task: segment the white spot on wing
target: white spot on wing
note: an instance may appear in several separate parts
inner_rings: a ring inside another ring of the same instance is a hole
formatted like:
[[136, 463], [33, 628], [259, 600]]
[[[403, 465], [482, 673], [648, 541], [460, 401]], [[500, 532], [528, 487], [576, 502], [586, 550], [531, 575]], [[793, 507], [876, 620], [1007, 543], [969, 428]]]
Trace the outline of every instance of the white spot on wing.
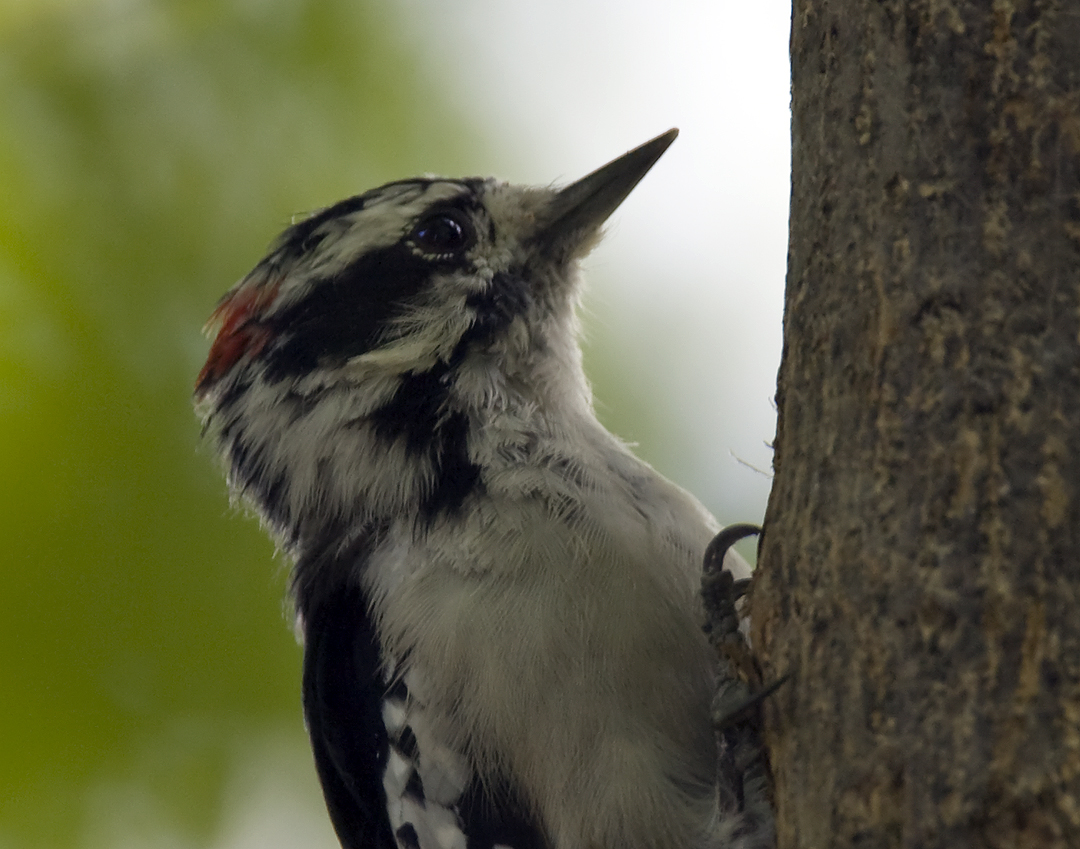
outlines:
[[[418, 760], [416, 768], [424, 788], [426, 797], [433, 802], [445, 805], [455, 804], [460, 798], [468, 783], [470, 775], [470, 767], [465, 758], [439, 740], [426, 713], [420, 705], [413, 703], [409, 708], [408, 721], [417, 742]], [[414, 669], [405, 675], [412, 694], [412, 687], [420, 685], [420, 676]]]
[[382, 715], [383, 721], [388, 733], [395, 735], [399, 733], [404, 727], [406, 720], [406, 711], [404, 706], [400, 700], [394, 699], [386, 699], [383, 704]]
[[383, 778], [384, 787], [388, 800], [397, 799], [403, 795], [407, 781], [413, 769], [412, 764], [408, 761], [395, 749], [391, 747]]
[[428, 805], [425, 809], [421, 810], [415, 806], [416, 811], [414, 819], [408, 820], [415, 829], [422, 849], [466, 849], [467, 841], [457, 816], [452, 811], [437, 805]]

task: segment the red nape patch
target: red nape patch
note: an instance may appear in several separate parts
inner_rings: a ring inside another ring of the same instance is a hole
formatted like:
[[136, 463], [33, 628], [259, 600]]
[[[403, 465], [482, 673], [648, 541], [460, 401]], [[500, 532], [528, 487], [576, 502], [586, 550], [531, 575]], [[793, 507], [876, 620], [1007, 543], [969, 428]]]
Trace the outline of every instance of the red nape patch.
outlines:
[[206, 362], [196, 380], [195, 393], [199, 397], [214, 383], [224, 375], [244, 356], [256, 356], [262, 350], [270, 335], [270, 330], [258, 320], [266, 306], [273, 301], [278, 292], [279, 286], [276, 282], [272, 284], [259, 283], [242, 285], [223, 299], [213, 312], [205, 327], [206, 332], [215, 336]]

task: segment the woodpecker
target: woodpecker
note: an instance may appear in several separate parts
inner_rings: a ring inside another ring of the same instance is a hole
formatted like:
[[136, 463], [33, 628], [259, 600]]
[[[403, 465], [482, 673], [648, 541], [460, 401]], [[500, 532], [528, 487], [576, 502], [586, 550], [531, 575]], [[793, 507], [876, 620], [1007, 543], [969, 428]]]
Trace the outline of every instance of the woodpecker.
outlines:
[[[213, 342], [194, 393], [206, 432], [223, 457], [232, 493], [249, 502], [292, 562], [291, 593], [304, 648], [303, 709], [329, 814], [344, 849], [708, 849], [749, 845], [729, 811], [718, 805], [717, 740], [709, 716], [717, 660], [702, 629], [701, 561], [718, 524], [695, 499], [644, 463], [596, 420], [578, 341], [579, 262], [598, 241], [603, 224], [676, 137], [673, 129], [564, 188], [523, 187], [489, 179], [420, 178], [395, 181], [327, 207], [286, 229], [255, 268], [223, 297], [208, 325]], [[744, 560], [729, 551], [723, 564], [742, 579], [749, 573]]]

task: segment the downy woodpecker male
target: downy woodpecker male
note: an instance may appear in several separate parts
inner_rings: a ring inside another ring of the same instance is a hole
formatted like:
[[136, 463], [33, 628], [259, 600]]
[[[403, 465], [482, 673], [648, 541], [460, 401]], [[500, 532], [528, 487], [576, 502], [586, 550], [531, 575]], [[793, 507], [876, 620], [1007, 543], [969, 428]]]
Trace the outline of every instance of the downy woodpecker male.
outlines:
[[[291, 587], [304, 647], [303, 705], [319, 776], [333, 824], [345, 849], [699, 849], [747, 844], [717, 804], [717, 745], [709, 714], [716, 660], [701, 629], [701, 556], [718, 527], [699, 502], [639, 460], [595, 419], [578, 343], [579, 260], [598, 242], [601, 226], [676, 137], [673, 129], [563, 189], [522, 187], [487, 179], [418, 178], [394, 182], [332, 205], [285, 230], [262, 261], [223, 298], [210, 320], [214, 340], [195, 392], [205, 427], [224, 458], [233, 492], [249, 500], [293, 563]], [[746, 563], [731, 553], [725, 563], [742, 578]]]

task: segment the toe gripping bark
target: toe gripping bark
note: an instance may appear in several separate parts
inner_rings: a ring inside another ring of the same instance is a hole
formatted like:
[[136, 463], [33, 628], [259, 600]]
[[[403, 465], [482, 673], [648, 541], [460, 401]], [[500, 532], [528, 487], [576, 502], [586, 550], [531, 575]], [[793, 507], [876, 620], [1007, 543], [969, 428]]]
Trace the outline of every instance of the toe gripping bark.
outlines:
[[707, 618], [706, 631], [718, 657], [717, 684], [711, 714], [719, 743], [719, 780], [718, 799], [721, 813], [740, 821], [732, 842], [741, 846], [765, 847], [773, 845], [774, 839], [771, 777], [760, 737], [761, 703], [784, 682], [784, 678], [762, 687], [760, 671], [740, 626], [738, 603], [749, 590], [750, 579], [738, 580], [723, 565], [726, 552], [738, 540], [761, 533], [761, 527], [747, 523], [726, 527], [710, 543], [704, 556], [703, 595]]

